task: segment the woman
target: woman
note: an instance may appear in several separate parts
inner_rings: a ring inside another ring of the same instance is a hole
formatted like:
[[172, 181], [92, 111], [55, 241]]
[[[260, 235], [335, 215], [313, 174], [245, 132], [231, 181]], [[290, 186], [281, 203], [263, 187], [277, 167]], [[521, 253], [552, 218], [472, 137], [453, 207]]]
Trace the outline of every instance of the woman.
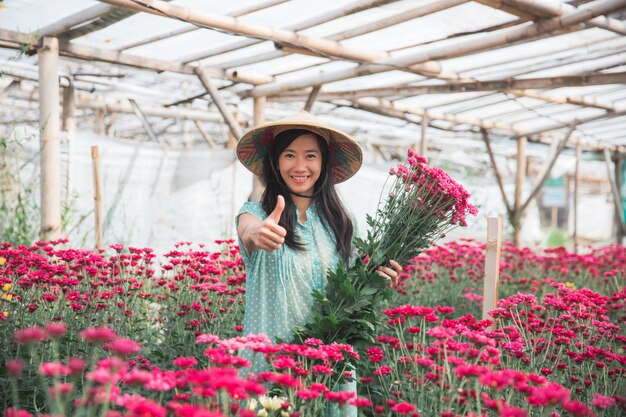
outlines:
[[[354, 228], [351, 220], [342, 204], [334, 186], [354, 175], [362, 164], [362, 152], [356, 141], [345, 133], [326, 125], [307, 112], [302, 112], [287, 118], [255, 128], [243, 136], [237, 147], [238, 158], [251, 172], [262, 176], [266, 188], [260, 202], [246, 202], [236, 218], [240, 247], [247, 275], [244, 334], [264, 333], [272, 339], [290, 340], [293, 328], [306, 323], [313, 300], [311, 294], [314, 290], [323, 291], [326, 283], [326, 271], [341, 262], [348, 263], [353, 254], [351, 244]], [[381, 267], [378, 272], [395, 284], [402, 267], [392, 260], [393, 268]], [[263, 357], [252, 364], [251, 371], [255, 373], [265, 369]]]

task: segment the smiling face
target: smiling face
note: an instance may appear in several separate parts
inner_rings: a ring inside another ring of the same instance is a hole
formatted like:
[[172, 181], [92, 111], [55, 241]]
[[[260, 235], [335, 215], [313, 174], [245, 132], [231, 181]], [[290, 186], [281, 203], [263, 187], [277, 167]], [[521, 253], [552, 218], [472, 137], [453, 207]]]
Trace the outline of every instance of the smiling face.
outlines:
[[297, 138], [283, 150], [278, 159], [278, 168], [281, 176], [290, 191], [303, 195], [312, 196], [316, 181], [319, 179], [322, 167], [322, 154], [316, 137], [312, 134], [303, 134]]

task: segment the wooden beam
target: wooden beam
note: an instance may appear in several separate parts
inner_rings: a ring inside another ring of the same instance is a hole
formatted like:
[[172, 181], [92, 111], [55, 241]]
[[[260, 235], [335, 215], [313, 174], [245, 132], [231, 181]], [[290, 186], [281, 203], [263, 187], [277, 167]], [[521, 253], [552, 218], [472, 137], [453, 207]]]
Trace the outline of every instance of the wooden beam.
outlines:
[[[499, 80], [459, 82], [449, 82], [445, 84], [427, 84], [374, 88], [355, 90], [326, 91], [319, 96], [323, 100], [344, 99], [349, 99], [365, 97], [412, 96], [423, 94], [435, 94], [486, 91], [504, 91], [513, 90], [514, 94], [525, 95], [524, 89], [551, 89], [565, 87], [618, 84], [626, 84], [626, 72], [619, 72], [615, 73], [603, 73], [546, 77], [524, 78], [519, 79], [511, 78]], [[286, 96], [293, 95], [301, 96], [301, 93], [291, 94], [287, 93]], [[544, 96], [535, 93], [536, 98]]]
[[58, 60], [59, 52], [57, 39], [53, 37], [44, 37], [38, 51], [39, 77], [40, 93], [39, 107], [40, 117], [40, 144], [41, 148], [40, 157], [41, 181], [41, 240], [46, 241], [59, 239], [61, 235], [61, 180], [60, 175], [61, 171], [60, 132], [60, 113], [59, 108], [60, 96], [59, 91]]
[[[367, 9], [392, 2], [388, 0], [357, 0], [329, 11], [313, 16], [301, 21], [286, 25], [283, 29], [293, 31], [299, 31], [328, 22], [329, 21]], [[213, 56], [237, 50], [263, 42], [263, 40], [255, 39], [245, 39], [234, 42], [230, 42], [210, 49], [187, 55], [181, 58], [181, 62], [189, 63]], [[233, 68], [236, 66], [232, 65], [229, 67]]]
[[543, 185], [547, 179], [558, 157], [564, 148], [566, 144], [569, 140], [572, 134], [575, 129], [575, 125], [572, 125], [564, 137], [560, 140], [551, 156], [545, 164], [542, 172], [525, 202], [521, 205], [520, 210], [523, 213], [541, 189]]
[[[469, 0], [440, 0], [397, 13], [357, 27], [339, 31], [324, 37], [327, 39], [335, 41], [340, 41], [352, 38], [369, 33], [420, 17], [428, 15], [466, 3]], [[278, 58], [285, 55], [282, 50], [275, 50], [234, 60], [229, 60], [224, 64], [219, 66], [226, 68], [233, 68], [260, 62], [267, 60]], [[292, 30], [298, 30], [307, 29], [302, 24], [298, 24], [285, 27]], [[249, 42], [260, 43], [260, 41], [253, 40]], [[313, 21], [316, 25], [323, 22]], [[245, 39], [242, 43], [247, 42]], [[319, 54], [315, 56], [323, 56]]]
[[146, 116], [141, 109], [133, 99], [128, 99], [133, 109], [135, 114], [140, 120], [148, 136], [152, 141], [156, 143], [160, 143], [159, 139], [151, 125]]
[[311, 91], [307, 99], [304, 107], [303, 110], [308, 111], [306, 112], [310, 111], [320, 91], [322, 86], [321, 85], [319, 86], [315, 86]]
[[492, 169], [494, 173], [501, 196], [506, 209], [509, 220], [513, 219], [512, 218], [512, 213], [513, 209], [510, 204], [504, 188], [504, 184], [499, 170], [496, 163], [495, 156], [491, 147], [490, 139], [488, 133], [486, 129], [482, 128], [481, 131], [481, 136], [485, 144], [486, 148], [490, 161]]
[[212, 149], [216, 148], [216, 144], [212, 137], [206, 132], [202, 128], [197, 120], [192, 121], [203, 138]]
[[[117, 49], [119, 51], [133, 48], [166, 39], [177, 36], [201, 29], [194, 25], [187, 25], [187, 26], [156, 35], [135, 42], [129, 43]], [[226, 14], [226, 15], [236, 17], [252, 13], [286, 2], [288, 0], [265, 0], [267, 1], [260, 2]]]
[[266, 40], [283, 43], [317, 51], [340, 58], [360, 62], [368, 62], [381, 60], [387, 58], [389, 54], [385, 52], [374, 52], [364, 49], [350, 48], [333, 41], [301, 35], [293, 31], [279, 28], [255, 24], [232, 17], [210, 13], [199, 10], [173, 5], [160, 0], [142, 0], [140, 4], [130, 0], [99, 0], [106, 3], [134, 10], [177, 19], [197, 25], [201, 27], [223, 30], [235, 34]]
[[[111, 50], [102, 49], [76, 44], [61, 40], [59, 44], [59, 54], [63, 56], [90, 61], [94, 60], [109, 63], [151, 70], [159, 72], [167, 71], [193, 75], [196, 67], [175, 62], [142, 57]], [[227, 79], [238, 82], [257, 84], [273, 81], [273, 77], [255, 72], [230, 70], [225, 71], [217, 68], [205, 68], [205, 71], [211, 71], [213, 78]], [[17, 49], [36, 44], [38, 40], [31, 35], [4, 29], [0, 29], [0, 39], [9, 42], [4, 46]]]
[[504, 29], [478, 37], [462, 38], [437, 48], [424, 48], [414, 52], [402, 54], [373, 64], [365, 64], [354, 67], [301, 78], [270, 83], [256, 87], [244, 94], [251, 96], [272, 96], [286, 91], [343, 80], [352, 77], [400, 69], [415, 72], [426, 71], [436, 74], [442, 71], [441, 65], [435, 60], [442, 59], [448, 59], [469, 54], [473, 52], [488, 50], [522, 40], [528, 40], [540, 35], [578, 24], [598, 16], [626, 7], [626, 0], [597, 0], [579, 7], [575, 12], [529, 25], [525, 24]]
[[34, 32], [32, 36], [55, 36], [67, 31], [73, 27], [84, 23], [108, 14], [117, 9], [111, 5], [101, 4], [97, 4], [81, 10], [43, 27]]
[[218, 109], [224, 118], [231, 132], [237, 141], [244, 135], [240, 125], [222, 98], [219, 92], [211, 80], [209, 74], [201, 67], [197, 67], [196, 72], [199, 79], [207, 91], [211, 96]]
[[[531, 15], [533, 21], [536, 18], [550, 18], [557, 17], [569, 12], [575, 11], [576, 7], [558, 0], [543, 0], [539, 1], [533, 0], [476, 0], [480, 3], [487, 5], [491, 7], [500, 8], [512, 14], [519, 16], [526, 16]], [[622, 35], [626, 34], [626, 26], [619, 20], [603, 16], [599, 16], [586, 23], [591, 27], [596, 27], [612, 31]]]

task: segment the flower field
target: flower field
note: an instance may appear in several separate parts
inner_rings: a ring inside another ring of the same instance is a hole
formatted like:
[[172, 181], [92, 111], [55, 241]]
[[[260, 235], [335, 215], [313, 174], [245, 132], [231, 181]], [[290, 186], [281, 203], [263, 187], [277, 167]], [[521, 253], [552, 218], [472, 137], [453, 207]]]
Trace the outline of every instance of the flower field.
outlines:
[[[331, 407], [358, 407], [359, 414], [369, 416], [622, 416], [626, 410], [626, 247], [614, 246], [592, 249], [579, 255], [560, 249], [540, 252], [504, 246], [501, 263], [500, 302], [489, 321], [480, 320], [485, 245], [463, 240], [429, 248], [410, 262], [401, 278], [401, 285], [382, 309], [385, 325], [378, 329], [375, 344], [356, 352], [351, 346], [309, 339], [300, 344], [277, 343], [261, 335], [241, 336], [244, 305], [245, 275], [237, 246], [231, 241], [219, 241], [222, 249], [216, 252], [181, 242], [157, 264], [152, 250], [113, 245], [107, 253], [65, 248], [66, 242], [39, 243], [31, 247], [0, 244], [0, 410], [10, 417], [36, 415], [198, 417], [239, 416], [321, 416]], [[243, 349], [266, 357], [272, 369], [255, 376], [244, 371], [248, 364]], [[338, 383], [355, 378], [359, 392], [341, 391]]]

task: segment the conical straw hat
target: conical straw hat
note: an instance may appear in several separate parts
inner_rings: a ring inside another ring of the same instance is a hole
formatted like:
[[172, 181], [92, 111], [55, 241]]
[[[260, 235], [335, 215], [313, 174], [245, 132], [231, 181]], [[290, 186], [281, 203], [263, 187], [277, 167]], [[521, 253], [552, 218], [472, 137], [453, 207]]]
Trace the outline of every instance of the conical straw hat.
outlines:
[[284, 131], [294, 129], [304, 129], [318, 134], [327, 141], [329, 148], [329, 160], [331, 175], [335, 183], [340, 183], [352, 177], [361, 167], [363, 156], [359, 144], [349, 135], [328, 125], [306, 111], [302, 111], [283, 119], [255, 127], [246, 133], [239, 141], [237, 145], [237, 157], [245, 167], [255, 174], [262, 176], [264, 159], [275, 136]]

